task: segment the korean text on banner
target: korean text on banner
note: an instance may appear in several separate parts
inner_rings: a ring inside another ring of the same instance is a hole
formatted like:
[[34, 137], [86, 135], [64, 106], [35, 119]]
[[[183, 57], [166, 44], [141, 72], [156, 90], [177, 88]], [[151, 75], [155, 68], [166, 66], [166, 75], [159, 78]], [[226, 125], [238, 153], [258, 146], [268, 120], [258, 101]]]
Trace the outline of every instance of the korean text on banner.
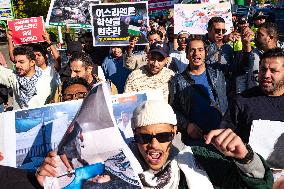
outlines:
[[139, 2], [137, 3], [132, 3], [106, 4], [92, 5], [93, 34], [94, 38], [94, 46], [125, 46], [129, 45], [129, 41], [131, 37], [138, 37], [138, 41], [137, 44], [147, 44], [147, 37], [148, 11], [148, 6], [147, 2]]
[[32, 43], [42, 42], [44, 41], [43, 37], [44, 31], [44, 26], [43, 17], [33, 17], [29, 18], [19, 19], [8, 21], [8, 26], [9, 28], [12, 32], [12, 39], [15, 45], [25, 44]]

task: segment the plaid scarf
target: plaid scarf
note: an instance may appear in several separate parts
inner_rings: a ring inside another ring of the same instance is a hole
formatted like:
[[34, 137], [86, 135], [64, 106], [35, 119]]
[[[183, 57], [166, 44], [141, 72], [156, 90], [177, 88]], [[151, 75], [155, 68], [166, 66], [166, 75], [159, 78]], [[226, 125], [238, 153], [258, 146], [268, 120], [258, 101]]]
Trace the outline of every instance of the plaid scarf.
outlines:
[[20, 100], [19, 104], [21, 108], [28, 107], [28, 103], [31, 98], [37, 94], [36, 85], [37, 82], [39, 77], [42, 75], [42, 72], [39, 67], [38, 69], [36, 66], [35, 73], [31, 78], [23, 76], [21, 76], [17, 75], [16, 77], [18, 82], [20, 95]]

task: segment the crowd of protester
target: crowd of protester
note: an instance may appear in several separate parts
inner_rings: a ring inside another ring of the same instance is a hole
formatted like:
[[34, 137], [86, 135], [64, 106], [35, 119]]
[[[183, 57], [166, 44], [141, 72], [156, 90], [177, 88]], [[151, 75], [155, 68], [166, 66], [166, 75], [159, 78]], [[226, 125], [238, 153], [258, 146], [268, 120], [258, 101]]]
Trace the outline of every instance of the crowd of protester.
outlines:
[[[136, 152], [144, 171], [140, 176], [142, 184], [147, 188], [267, 188], [284, 189], [284, 174], [274, 184], [272, 173], [264, 159], [253, 151], [248, 143], [252, 122], [259, 119], [284, 122], [284, 54], [276, 23], [265, 22], [266, 16], [261, 12], [257, 12], [253, 17], [253, 23], [249, 23], [246, 17], [236, 19], [231, 32], [225, 30], [225, 19], [215, 16], [208, 21], [207, 35], [193, 35], [185, 31], [174, 34], [173, 18], [151, 19], [147, 37], [150, 44], [142, 47], [136, 45], [138, 37], [131, 37], [127, 47], [114, 46], [110, 47], [94, 47], [92, 33], [85, 32], [78, 40], [72, 40], [68, 28], [65, 37], [67, 48], [68, 64], [63, 66], [60, 55], [48, 33], [44, 34], [45, 43], [13, 46], [11, 31], [7, 33], [10, 59], [13, 63], [13, 69], [8, 69], [5, 60], [0, 55], [0, 99], [5, 111], [36, 107], [47, 104], [85, 98], [94, 84], [104, 80], [109, 82], [112, 95], [147, 90], [161, 90], [163, 95], [159, 101], [146, 101], [133, 112], [132, 125], [135, 142], [130, 144], [131, 149]], [[51, 152], [36, 173], [30, 173], [14, 168], [0, 166], [0, 186], [6, 188], [41, 188], [46, 177], [57, 177], [55, 158], [56, 154]], [[171, 143], [180, 132], [182, 145], [176, 146]], [[201, 167], [194, 167], [193, 161], [198, 161]], [[52, 64], [48, 59], [53, 59]]]

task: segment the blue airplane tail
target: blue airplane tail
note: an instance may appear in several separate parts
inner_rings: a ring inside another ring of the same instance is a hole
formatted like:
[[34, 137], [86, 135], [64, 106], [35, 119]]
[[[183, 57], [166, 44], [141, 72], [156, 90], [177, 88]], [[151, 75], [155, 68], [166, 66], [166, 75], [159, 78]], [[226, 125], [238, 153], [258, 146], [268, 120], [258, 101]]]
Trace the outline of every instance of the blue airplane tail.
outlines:
[[78, 189], [83, 188], [83, 182], [91, 178], [103, 173], [105, 168], [105, 165], [102, 163], [97, 163], [95, 164], [94, 164], [78, 168], [75, 169], [75, 177], [73, 181], [70, 184], [63, 188], [64, 189]]

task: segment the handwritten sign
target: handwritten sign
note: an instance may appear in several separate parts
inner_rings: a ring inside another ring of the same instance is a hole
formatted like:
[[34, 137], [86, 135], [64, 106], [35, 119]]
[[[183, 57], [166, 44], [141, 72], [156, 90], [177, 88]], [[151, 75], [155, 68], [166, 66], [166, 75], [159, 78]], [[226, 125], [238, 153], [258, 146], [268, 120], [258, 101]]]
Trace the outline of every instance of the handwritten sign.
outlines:
[[43, 17], [31, 17], [33, 18], [15, 19], [17, 20], [8, 21], [8, 26], [9, 28], [12, 32], [12, 39], [15, 45], [25, 44], [32, 43], [43, 42], [44, 40], [42, 35], [44, 34], [44, 30]]
[[231, 5], [228, 1], [224, 3], [212, 4], [213, 3], [195, 4], [175, 4], [174, 7], [174, 14], [175, 22], [174, 33], [176, 34], [180, 32], [181, 31], [186, 31], [190, 33], [191, 34], [206, 34], [207, 32], [208, 21], [213, 17], [222, 17], [225, 21], [225, 26], [227, 30], [227, 31], [231, 31], [232, 26], [233, 28], [232, 20]]

